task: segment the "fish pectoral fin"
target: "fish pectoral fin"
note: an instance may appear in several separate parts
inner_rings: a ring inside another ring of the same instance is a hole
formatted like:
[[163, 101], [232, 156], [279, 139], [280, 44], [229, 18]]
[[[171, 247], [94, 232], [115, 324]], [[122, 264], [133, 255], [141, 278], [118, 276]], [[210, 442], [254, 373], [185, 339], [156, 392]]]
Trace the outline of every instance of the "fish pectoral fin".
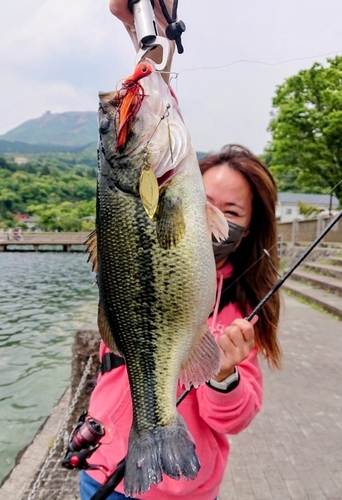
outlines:
[[207, 200], [206, 207], [207, 223], [210, 233], [213, 234], [217, 241], [223, 240], [229, 237], [228, 236], [229, 230], [227, 220], [222, 212], [208, 201]]
[[85, 251], [90, 253], [89, 254], [87, 262], [91, 262], [92, 264], [92, 271], [96, 272], [97, 274], [98, 270], [97, 248], [97, 233], [95, 228], [88, 236], [85, 242], [86, 247]]
[[181, 198], [177, 196], [173, 196], [166, 190], [160, 197], [158, 208], [156, 215], [157, 221], [157, 226], [156, 228], [158, 241], [161, 247], [165, 249], [169, 249], [173, 246], [177, 246], [184, 236], [185, 232], [185, 223]]
[[205, 324], [205, 329], [204, 334], [198, 342], [193, 347], [188, 359], [181, 367], [180, 383], [184, 385], [188, 389], [192, 383], [195, 388], [205, 383], [218, 373], [221, 365], [221, 354], [218, 346], [213, 336]]
[[98, 308], [98, 326], [100, 335], [102, 339], [109, 349], [115, 354], [120, 354], [115, 342], [109, 325], [105, 313], [103, 306], [100, 302]]

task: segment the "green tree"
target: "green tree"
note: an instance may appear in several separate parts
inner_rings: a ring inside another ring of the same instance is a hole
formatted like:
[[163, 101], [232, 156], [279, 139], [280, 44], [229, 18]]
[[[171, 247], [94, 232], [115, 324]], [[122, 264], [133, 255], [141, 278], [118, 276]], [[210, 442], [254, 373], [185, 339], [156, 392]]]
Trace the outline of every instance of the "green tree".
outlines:
[[0, 156], [0, 223], [2, 227], [12, 226], [16, 222], [12, 216], [16, 213], [27, 213], [31, 215], [37, 215], [41, 217], [41, 226], [47, 229], [70, 230], [87, 230], [95, 223], [87, 218], [95, 215], [96, 177], [96, 152], [91, 152], [80, 153], [66, 153], [29, 155], [29, 163], [18, 165], [13, 160], [16, 154]]
[[49, 203], [47, 204], [30, 205], [26, 208], [30, 214], [41, 217], [39, 223], [40, 227], [47, 231], [55, 230], [64, 231], [69, 231], [92, 230], [94, 226], [94, 221], [88, 221], [82, 220], [83, 217], [94, 216], [95, 214], [95, 197], [94, 200], [74, 202], [65, 201], [57, 205]]
[[342, 56], [337, 56], [333, 59], [328, 59], [326, 67], [319, 63], [315, 63], [310, 69], [302, 70], [296, 75], [286, 79], [284, 83], [277, 87], [273, 103], [274, 110], [269, 127], [273, 139], [266, 149], [266, 155], [272, 172], [277, 180], [279, 189], [283, 190], [290, 185], [291, 190], [307, 192], [326, 192], [338, 185], [334, 192], [342, 204], [342, 183], [338, 184], [342, 178]]
[[49, 176], [50, 174], [50, 170], [48, 166], [47, 165], [43, 165], [42, 169], [41, 170], [40, 174], [41, 178], [43, 176]]
[[314, 215], [318, 214], [320, 211], [320, 209], [314, 206], [307, 204], [303, 202], [299, 201], [298, 203], [299, 209], [299, 213], [305, 215], [305, 216]]

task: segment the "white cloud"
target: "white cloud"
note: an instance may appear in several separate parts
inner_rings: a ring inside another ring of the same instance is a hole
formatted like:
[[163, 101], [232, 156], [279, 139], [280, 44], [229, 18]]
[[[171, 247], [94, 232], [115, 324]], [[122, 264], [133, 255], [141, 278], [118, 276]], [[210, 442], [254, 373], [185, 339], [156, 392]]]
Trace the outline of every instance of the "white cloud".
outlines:
[[[97, 110], [97, 94], [100, 89], [112, 89], [122, 73], [115, 68], [126, 65], [127, 53], [131, 53], [131, 63], [134, 58], [134, 52], [123, 28], [109, 12], [107, 0], [75, 0], [71, 2], [66, 0], [47, 0], [32, 5], [32, 10], [26, 13], [27, 17], [24, 23], [23, 17], [16, 18], [14, 6], [12, 12], [7, 8], [3, 18], [3, 42], [0, 46], [0, 57], [2, 68], [0, 83], [0, 92], [5, 98], [0, 100], [0, 135], [28, 119], [36, 117], [48, 109], [54, 112], [73, 110]], [[121, 32], [122, 47], [115, 43], [115, 32]], [[126, 71], [130, 71], [131, 65], [127, 65]], [[19, 7], [18, 13], [23, 13]]]
[[[248, 146], [256, 152], [261, 152], [268, 139], [267, 128], [270, 118], [271, 102], [276, 86], [301, 69], [310, 67], [316, 60], [324, 61], [326, 57], [307, 58], [330, 52], [342, 54], [342, 44], [340, 36], [340, 21], [342, 17], [342, 0], [258, 0], [244, 0], [240, 2], [216, 0], [179, 0], [179, 14], [188, 27], [183, 37], [185, 51], [183, 55], [175, 54], [174, 69], [180, 71], [178, 80], [172, 83], [178, 94], [184, 117], [196, 148], [203, 151], [219, 147], [228, 142], [239, 142]], [[54, 112], [97, 109], [97, 90], [112, 90], [118, 81], [132, 71], [134, 51], [129, 38], [120, 22], [109, 13], [107, 0], [17, 0], [17, 2], [0, 2], [0, 27], [2, 40], [0, 46], [1, 73], [0, 84], [0, 134], [29, 119], [39, 116], [48, 109]], [[272, 66], [260, 63], [274, 63], [299, 58], [303, 59]], [[262, 61], [258, 62], [235, 62], [240, 60]], [[197, 69], [202, 67], [214, 67], [214, 69]]]
[[[70, 84], [62, 81], [42, 82], [34, 80], [26, 79], [24, 87], [21, 76], [11, 74], [10, 77], [2, 74], [2, 87], [5, 94], [11, 94], [12, 98], [9, 100], [4, 99], [1, 104], [1, 114], [6, 117], [6, 126], [4, 132], [13, 128], [25, 121], [29, 119], [38, 117], [47, 111], [56, 112], [72, 111], [97, 110], [97, 94], [93, 95]], [[4, 84], [4, 75], [6, 81]]]
[[91, 9], [91, 2], [87, 1], [81, 2], [78, 0], [74, 0], [73, 3], [63, 0], [56, 2], [47, 0], [38, 6], [26, 20], [24, 24], [11, 24], [6, 35], [2, 49], [13, 50], [12, 55], [17, 62], [25, 62], [29, 64], [31, 61], [25, 61], [25, 53], [35, 57], [35, 60], [41, 60], [46, 57], [51, 49], [57, 49], [63, 51], [69, 44], [72, 39], [77, 39], [79, 32], [80, 26], [77, 22], [77, 9], [79, 9], [79, 15], [78, 20], [84, 20], [84, 8], [87, 4]]
[[52, 63], [55, 56], [68, 58], [91, 59], [95, 57], [109, 45], [117, 56], [121, 53], [115, 49], [115, 45], [110, 43], [109, 29], [115, 30], [115, 20], [109, 13], [106, 0], [95, 1], [91, 0], [58, 0], [46, 0], [37, 7], [23, 24], [11, 23], [8, 28], [0, 49], [0, 54], [7, 57], [6, 63], [10, 66], [15, 67], [19, 64], [28, 67], [37, 67], [44, 63]]

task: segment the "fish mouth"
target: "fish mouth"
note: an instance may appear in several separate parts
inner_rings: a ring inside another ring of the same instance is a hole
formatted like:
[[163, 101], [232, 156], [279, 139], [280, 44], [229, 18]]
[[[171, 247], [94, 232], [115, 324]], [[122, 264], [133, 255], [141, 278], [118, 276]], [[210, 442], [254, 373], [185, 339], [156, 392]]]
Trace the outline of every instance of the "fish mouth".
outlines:
[[[100, 172], [101, 176], [106, 179], [108, 188], [113, 192], [114, 188], [118, 191], [126, 195], [133, 197], [135, 197], [139, 195], [138, 184], [132, 188], [132, 186], [126, 188], [122, 183], [120, 185], [120, 180], [118, 180], [114, 179], [107, 174]], [[109, 166], [114, 169], [115, 167], [111, 161], [111, 160], [107, 158], [103, 150], [102, 153]]]
[[113, 184], [117, 190], [126, 195], [131, 196], [136, 196], [133, 192], [128, 190], [121, 186], [116, 182], [113, 182]]

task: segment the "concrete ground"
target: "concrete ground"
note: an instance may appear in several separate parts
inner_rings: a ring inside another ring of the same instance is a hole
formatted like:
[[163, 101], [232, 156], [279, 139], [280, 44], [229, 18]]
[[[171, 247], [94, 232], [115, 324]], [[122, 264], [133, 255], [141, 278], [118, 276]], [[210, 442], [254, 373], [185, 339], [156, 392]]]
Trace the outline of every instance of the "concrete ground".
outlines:
[[[262, 363], [265, 387], [263, 408], [248, 429], [237, 436], [230, 436], [231, 453], [220, 495], [221, 500], [342, 500], [342, 322], [316, 310], [285, 295], [279, 335], [284, 354], [283, 371], [270, 371], [266, 363]], [[30, 500], [48, 499], [61, 500], [77, 500], [77, 471], [67, 471], [61, 468], [57, 458], [51, 462], [49, 473], [45, 483]], [[0, 498], [12, 500], [27, 500], [29, 491], [28, 486], [41, 467], [41, 453], [32, 454], [29, 447], [28, 452], [31, 462], [30, 470], [20, 469], [21, 463], [14, 470], [12, 475], [0, 490]], [[65, 411], [57, 408], [61, 419], [65, 419]], [[47, 450], [43, 440], [40, 452]]]
[[283, 371], [271, 372], [263, 362], [264, 382], [264, 402], [262, 410], [252, 423], [249, 428], [237, 436], [230, 436], [231, 453], [219, 500], [342, 500], [342, 322], [299, 302], [293, 298], [285, 296], [280, 330], [279, 334], [284, 355]]

